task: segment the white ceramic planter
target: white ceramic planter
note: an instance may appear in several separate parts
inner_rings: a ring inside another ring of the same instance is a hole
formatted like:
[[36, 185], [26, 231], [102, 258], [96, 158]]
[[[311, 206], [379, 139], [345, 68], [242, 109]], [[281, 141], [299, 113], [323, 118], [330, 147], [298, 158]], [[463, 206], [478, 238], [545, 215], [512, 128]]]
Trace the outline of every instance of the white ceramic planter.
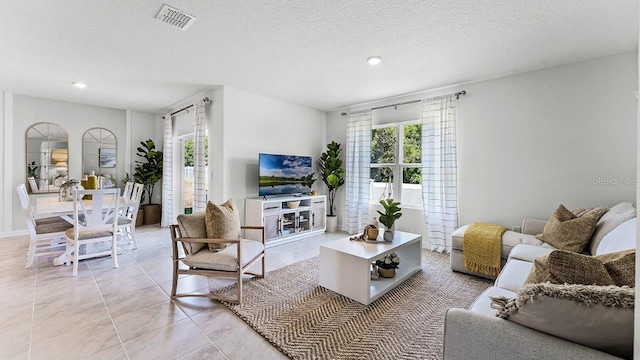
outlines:
[[327, 216], [326, 218], [326, 222], [327, 228], [326, 226], [326, 231], [332, 233], [337, 231], [337, 216]]

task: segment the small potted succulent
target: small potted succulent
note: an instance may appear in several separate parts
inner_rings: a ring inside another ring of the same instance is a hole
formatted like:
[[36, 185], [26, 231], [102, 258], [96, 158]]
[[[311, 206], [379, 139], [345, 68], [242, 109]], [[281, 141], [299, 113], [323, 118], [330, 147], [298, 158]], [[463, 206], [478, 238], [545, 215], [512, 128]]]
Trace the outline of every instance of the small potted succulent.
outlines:
[[399, 256], [395, 252], [385, 256], [384, 258], [376, 260], [375, 264], [378, 268], [378, 273], [380, 277], [389, 278], [393, 278], [395, 275], [400, 262]]

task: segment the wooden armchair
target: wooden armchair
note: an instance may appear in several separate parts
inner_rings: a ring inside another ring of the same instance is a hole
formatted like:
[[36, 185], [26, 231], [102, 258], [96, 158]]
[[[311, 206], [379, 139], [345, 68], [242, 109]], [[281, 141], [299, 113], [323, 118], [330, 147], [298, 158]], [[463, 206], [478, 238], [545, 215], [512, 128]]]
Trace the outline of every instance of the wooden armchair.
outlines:
[[[205, 212], [195, 214], [179, 215], [177, 219], [178, 224], [170, 226], [172, 240], [173, 260], [173, 280], [171, 294], [171, 298], [194, 296], [204, 297], [236, 303], [242, 303], [242, 282], [243, 274], [249, 274], [264, 279], [265, 271], [265, 237], [264, 226], [241, 226], [242, 230], [249, 229], [262, 230], [262, 241], [243, 239], [222, 239], [206, 238]], [[237, 296], [232, 298], [212, 293], [176, 293], [179, 275], [199, 275], [229, 278], [237, 278]], [[208, 244], [227, 243], [231, 244], [222, 250], [215, 252], [209, 250]], [[261, 260], [262, 270], [260, 274], [248, 271], [254, 264]], [[181, 243], [184, 256], [180, 256], [178, 243]], [[189, 268], [180, 268], [181, 262]]]

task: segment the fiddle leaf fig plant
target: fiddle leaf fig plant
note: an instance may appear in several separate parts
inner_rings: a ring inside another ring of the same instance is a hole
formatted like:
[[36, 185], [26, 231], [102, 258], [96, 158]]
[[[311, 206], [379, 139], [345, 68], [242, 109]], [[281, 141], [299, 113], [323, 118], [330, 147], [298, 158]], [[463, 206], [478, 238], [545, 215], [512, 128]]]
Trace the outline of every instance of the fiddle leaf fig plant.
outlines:
[[137, 148], [137, 155], [141, 157], [144, 161], [135, 161], [138, 165], [135, 167], [134, 178], [135, 182], [143, 184], [144, 190], [141, 202], [144, 202], [147, 195], [148, 195], [148, 203], [150, 204], [152, 200], [153, 191], [156, 183], [163, 177], [163, 152], [156, 149], [155, 145], [153, 140], [149, 139], [146, 141], [140, 141], [142, 146]]
[[328, 188], [329, 212], [328, 216], [335, 216], [334, 211], [334, 202], [337, 190], [345, 183], [345, 170], [342, 168], [343, 162], [340, 158], [342, 150], [339, 143], [333, 141], [327, 145], [327, 151], [323, 152], [319, 160], [319, 165], [321, 172], [321, 178]]
[[394, 224], [396, 220], [398, 220], [402, 215], [400, 206], [400, 202], [396, 202], [391, 198], [387, 199], [380, 200], [380, 204], [384, 207], [385, 212], [377, 211], [380, 215], [378, 220], [385, 225], [386, 230], [390, 230]]

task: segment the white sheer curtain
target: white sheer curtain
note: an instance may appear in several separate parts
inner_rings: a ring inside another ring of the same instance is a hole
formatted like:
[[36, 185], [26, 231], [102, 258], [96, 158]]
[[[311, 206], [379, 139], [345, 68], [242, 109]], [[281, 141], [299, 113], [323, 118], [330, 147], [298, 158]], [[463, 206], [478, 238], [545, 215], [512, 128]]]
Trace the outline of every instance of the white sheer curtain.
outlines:
[[422, 183], [423, 201], [425, 221], [427, 226], [431, 251], [450, 252], [451, 246], [451, 234], [458, 226], [456, 138], [456, 110], [453, 96], [448, 96], [422, 100], [422, 154], [421, 158], [422, 170]]
[[172, 154], [173, 144], [173, 135], [171, 114], [164, 115], [164, 131], [163, 154], [163, 167], [162, 190], [162, 209], [161, 226], [166, 227], [174, 223], [173, 214], [173, 187], [172, 172], [173, 166], [172, 162], [173, 158]]
[[363, 231], [364, 227], [370, 223], [369, 215], [371, 142], [371, 133], [372, 115], [370, 110], [349, 113], [347, 123], [347, 137], [346, 158], [347, 162], [346, 173], [346, 209], [347, 217], [346, 226], [349, 233], [354, 234]]
[[205, 151], [205, 106], [207, 102], [204, 100], [194, 105], [195, 109], [194, 144], [194, 184], [193, 207], [193, 212], [200, 212], [205, 210], [206, 204], [206, 187], [205, 178], [206, 174]]

